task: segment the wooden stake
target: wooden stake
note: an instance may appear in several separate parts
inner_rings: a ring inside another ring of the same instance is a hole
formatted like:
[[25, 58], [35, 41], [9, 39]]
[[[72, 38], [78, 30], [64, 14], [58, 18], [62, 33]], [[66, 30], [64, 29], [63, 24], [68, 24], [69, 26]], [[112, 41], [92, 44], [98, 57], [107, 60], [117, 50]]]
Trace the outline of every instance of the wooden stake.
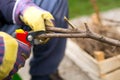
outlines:
[[96, 19], [94, 20], [97, 20], [98, 24], [102, 26], [101, 19], [100, 18], [99, 9], [97, 5], [97, 1], [95, 0], [90, 0], [93, 6], [95, 12], [94, 16]]
[[97, 61], [103, 61], [105, 59], [105, 55], [103, 54], [106, 54], [102, 51], [94, 51], [94, 56]]
[[[105, 53], [102, 51], [94, 51], [94, 55], [95, 59], [99, 62], [104, 60], [105, 58]], [[100, 77], [103, 78], [105, 78], [103, 77], [107, 74], [101, 74], [100, 72]]]

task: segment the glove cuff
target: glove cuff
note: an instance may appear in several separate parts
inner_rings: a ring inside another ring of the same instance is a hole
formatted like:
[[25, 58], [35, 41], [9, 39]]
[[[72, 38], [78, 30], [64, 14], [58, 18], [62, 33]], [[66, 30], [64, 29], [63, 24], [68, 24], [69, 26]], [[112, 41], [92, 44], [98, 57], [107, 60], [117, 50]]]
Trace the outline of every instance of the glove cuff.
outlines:
[[31, 6], [37, 6], [31, 1], [33, 0], [16, 0], [15, 6], [14, 7], [12, 17], [14, 25], [15, 24], [25, 24], [21, 21], [20, 16], [21, 15], [23, 15], [21, 13], [27, 8]]

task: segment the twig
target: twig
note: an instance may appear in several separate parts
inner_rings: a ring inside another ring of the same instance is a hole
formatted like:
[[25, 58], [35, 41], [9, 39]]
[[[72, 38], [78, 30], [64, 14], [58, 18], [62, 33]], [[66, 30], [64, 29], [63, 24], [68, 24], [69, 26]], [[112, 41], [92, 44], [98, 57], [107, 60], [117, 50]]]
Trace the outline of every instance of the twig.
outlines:
[[91, 32], [87, 24], [88, 23], [84, 23], [86, 30], [87, 33], [91, 33]]
[[71, 22], [70, 24], [70, 21], [66, 18], [68, 17], [64, 17], [64, 20], [70, 25], [72, 29], [76, 29], [75, 28]]

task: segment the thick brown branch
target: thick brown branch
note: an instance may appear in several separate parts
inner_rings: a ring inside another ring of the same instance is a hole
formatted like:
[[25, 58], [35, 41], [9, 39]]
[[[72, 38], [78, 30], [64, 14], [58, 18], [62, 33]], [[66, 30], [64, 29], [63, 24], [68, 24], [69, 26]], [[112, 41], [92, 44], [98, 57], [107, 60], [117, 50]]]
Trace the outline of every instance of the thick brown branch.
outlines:
[[88, 34], [87, 36], [86, 33], [79, 33], [81, 34], [77, 33], [78, 34], [70, 33], [67, 34], [67, 33], [62, 34], [64, 33], [44, 33], [46, 34], [42, 34], [37, 37], [40, 38], [87, 38]]
[[66, 34], [60, 33], [48, 33], [40, 35], [37, 37], [42, 38], [89, 38], [102, 42], [115, 46], [119, 46], [120, 48], [120, 41], [118, 40], [113, 39], [100, 35], [93, 33], [95, 34], [91, 33], [93, 34], [81, 33], [74, 34], [72, 33], [67, 34], [65, 33]]
[[120, 41], [118, 40], [106, 37], [95, 33], [91, 33], [93, 34], [89, 34], [89, 38], [96, 40], [101, 42], [106, 43], [111, 45], [120, 47]]
[[117, 40], [103, 36], [93, 32], [90, 30], [89, 31], [89, 27], [86, 25], [88, 24], [85, 25], [87, 29], [86, 30], [88, 31], [82, 31], [78, 29], [72, 29], [74, 30], [70, 29], [66, 29], [60, 28], [50, 27], [46, 28], [48, 32], [49, 31], [56, 32], [58, 33], [48, 33], [42, 34], [37, 37], [37, 38], [41, 39], [39, 38], [56, 38], [54, 37], [59, 38], [88, 38], [96, 40], [101, 42], [106, 43], [111, 45], [120, 47], [120, 41], [118, 40]]

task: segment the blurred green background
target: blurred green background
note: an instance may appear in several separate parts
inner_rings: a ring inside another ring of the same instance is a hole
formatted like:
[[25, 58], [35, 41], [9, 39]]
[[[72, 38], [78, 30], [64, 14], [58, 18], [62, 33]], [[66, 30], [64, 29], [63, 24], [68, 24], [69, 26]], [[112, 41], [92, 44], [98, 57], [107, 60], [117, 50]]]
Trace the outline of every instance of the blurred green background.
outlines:
[[[69, 2], [69, 10], [70, 14], [69, 12], [70, 18], [73, 18], [79, 16], [88, 15], [94, 12], [93, 6], [92, 5], [90, 1], [91, 0], [68, 0]], [[116, 8], [120, 7], [120, 0], [96, 0], [97, 2], [98, 8], [99, 6], [99, 11], [104, 11]]]

